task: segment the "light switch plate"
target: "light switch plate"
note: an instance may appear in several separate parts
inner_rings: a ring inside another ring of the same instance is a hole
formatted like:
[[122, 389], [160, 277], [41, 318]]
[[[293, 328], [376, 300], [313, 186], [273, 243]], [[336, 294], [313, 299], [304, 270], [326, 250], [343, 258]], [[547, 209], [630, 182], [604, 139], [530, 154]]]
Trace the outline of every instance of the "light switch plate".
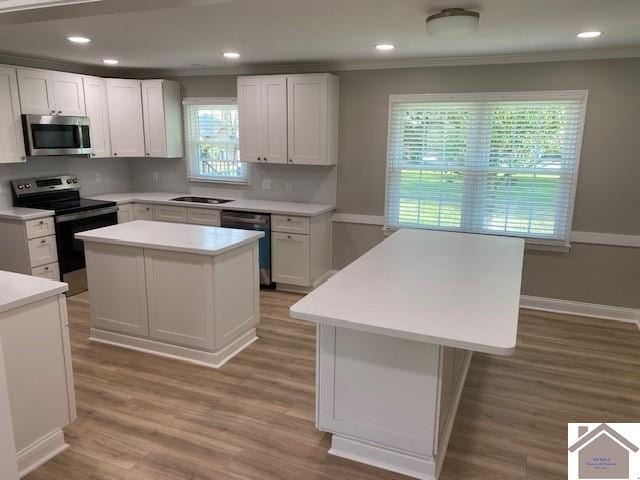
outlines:
[[269, 190], [272, 188], [271, 179], [263, 179], [262, 182], [262, 189]]
[[159, 179], [159, 176], [157, 171], [153, 171], [155, 172], [152, 172], [152, 178], [154, 183], [158, 183]]
[[288, 192], [292, 192], [293, 190], [293, 182], [292, 180], [289, 180], [285, 181], [285, 190]]
[[100, 173], [96, 173], [95, 179], [95, 183], [98, 184], [102, 183], [101, 182], [101, 175]]

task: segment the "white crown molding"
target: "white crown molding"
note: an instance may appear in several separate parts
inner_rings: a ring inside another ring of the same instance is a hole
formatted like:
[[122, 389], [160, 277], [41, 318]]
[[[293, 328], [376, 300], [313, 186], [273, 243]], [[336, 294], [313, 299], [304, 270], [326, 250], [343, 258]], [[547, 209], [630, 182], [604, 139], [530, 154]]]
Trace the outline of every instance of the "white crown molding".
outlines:
[[636, 324], [640, 329], [640, 309], [587, 303], [583, 302], [548, 298], [525, 295], [521, 295], [520, 308], [566, 314], [576, 315]]
[[[640, 248], [640, 235], [633, 235], [615, 234], [595, 232], [573, 231], [571, 235], [571, 242], [574, 243], [604, 245], [619, 247]], [[363, 224], [363, 225], [384, 226], [385, 221], [384, 216], [370, 215], [364, 215], [338, 212], [333, 214], [332, 221], [338, 223]]]
[[76, 72], [107, 76], [130, 76], [136, 78], [231, 75], [269, 74], [282, 73], [310, 73], [332, 71], [367, 70], [459, 66], [509, 64], [613, 59], [632, 58], [640, 58], [640, 47], [627, 47], [624, 48], [558, 51], [486, 55], [394, 59], [378, 60], [344, 61], [329, 62], [239, 65], [231, 67], [214, 67], [197, 69], [189, 68], [136, 68], [128, 67], [106, 68], [100, 65], [82, 64], [52, 59], [24, 56], [17, 54], [0, 52], [0, 63], [14, 65]]
[[354, 61], [313, 63], [252, 65], [240, 65], [233, 67], [216, 67], [197, 69], [180, 68], [174, 69], [151, 69], [143, 71], [146, 75], [161, 76], [174, 76], [238, 75], [257, 74], [292, 73], [308, 73], [330, 71], [368, 70], [458, 66], [527, 63], [575, 61], [630, 58], [640, 58], [640, 47], [627, 47], [627, 48], [541, 52], [469, 56], [436, 57]]

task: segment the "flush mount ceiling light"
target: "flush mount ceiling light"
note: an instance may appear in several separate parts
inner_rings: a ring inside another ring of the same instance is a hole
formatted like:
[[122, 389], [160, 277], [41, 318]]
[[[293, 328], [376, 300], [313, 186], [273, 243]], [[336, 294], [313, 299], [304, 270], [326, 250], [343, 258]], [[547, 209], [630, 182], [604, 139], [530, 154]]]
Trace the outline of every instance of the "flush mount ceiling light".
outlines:
[[224, 52], [222, 56], [228, 59], [236, 59], [240, 57], [240, 54], [236, 52]]
[[80, 44], [86, 44], [91, 42], [91, 39], [81, 36], [70, 36], [66, 38], [68, 39], [67, 40], [73, 43]]
[[102, 62], [103, 64], [110, 65], [116, 65], [120, 62], [118, 60], [114, 59], [103, 59]]
[[577, 37], [582, 38], [596, 38], [602, 35], [602, 31], [586, 31], [577, 34]]
[[470, 34], [476, 31], [479, 25], [479, 13], [461, 8], [447, 8], [436, 14], [427, 17], [426, 22], [427, 33], [435, 36], [450, 37]]
[[389, 51], [394, 50], [395, 46], [392, 44], [379, 44], [375, 45], [375, 48], [380, 51]]

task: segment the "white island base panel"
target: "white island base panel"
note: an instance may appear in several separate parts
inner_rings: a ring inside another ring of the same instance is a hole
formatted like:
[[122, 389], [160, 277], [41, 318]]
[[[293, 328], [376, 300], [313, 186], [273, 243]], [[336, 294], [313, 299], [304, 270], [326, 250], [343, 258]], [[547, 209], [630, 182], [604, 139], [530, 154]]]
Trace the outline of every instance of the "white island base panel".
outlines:
[[317, 429], [334, 434], [329, 453], [424, 480], [436, 480], [441, 470], [472, 353], [461, 349], [333, 326], [318, 324], [316, 417]]
[[225, 347], [216, 352], [203, 351], [181, 346], [156, 341], [149, 339], [136, 337], [98, 329], [91, 328], [89, 340], [93, 342], [116, 346], [132, 350], [178, 360], [198, 365], [217, 369], [223, 366], [231, 359], [258, 339], [255, 328], [248, 331]]

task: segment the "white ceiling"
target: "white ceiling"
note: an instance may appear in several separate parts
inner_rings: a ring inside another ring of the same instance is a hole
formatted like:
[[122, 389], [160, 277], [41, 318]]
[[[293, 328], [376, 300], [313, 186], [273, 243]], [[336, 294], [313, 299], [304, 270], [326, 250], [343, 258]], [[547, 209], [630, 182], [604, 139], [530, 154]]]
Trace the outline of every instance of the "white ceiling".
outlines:
[[[99, 65], [101, 57], [119, 58], [121, 67], [169, 69], [195, 68], [193, 63], [212, 67], [270, 64], [328, 63], [444, 57], [475, 56], [640, 47], [640, 0], [634, 0], [250, 0], [104, 0], [95, 3], [39, 9], [26, 12], [0, 14], [0, 52], [21, 56], [93, 65]], [[452, 6], [471, 8], [481, 13], [479, 31], [470, 36], [459, 38], [434, 38], [426, 34], [424, 21], [427, 14]], [[585, 30], [604, 30], [604, 35], [597, 39], [577, 39], [575, 33]], [[72, 34], [89, 36], [93, 41], [87, 45], [72, 45], [65, 38]], [[388, 41], [398, 47], [389, 53], [376, 52], [374, 44]], [[228, 61], [220, 54], [228, 49], [242, 53], [240, 60]]]

